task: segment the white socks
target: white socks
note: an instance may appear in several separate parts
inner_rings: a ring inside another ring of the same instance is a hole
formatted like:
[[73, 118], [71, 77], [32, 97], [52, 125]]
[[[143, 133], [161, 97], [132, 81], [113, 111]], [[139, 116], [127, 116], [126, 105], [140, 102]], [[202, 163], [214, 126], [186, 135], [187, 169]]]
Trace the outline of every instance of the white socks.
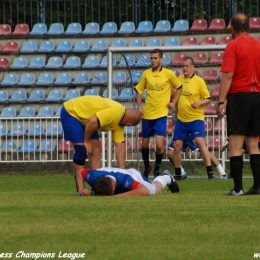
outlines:
[[153, 182], [157, 181], [161, 183], [162, 187], [162, 189], [164, 189], [168, 183], [168, 186], [171, 182], [171, 179], [169, 175], [163, 175], [161, 176], [157, 176], [153, 181]]
[[181, 175], [185, 175], [186, 173], [182, 166], [181, 167]]
[[218, 171], [220, 175], [226, 175], [226, 174], [221, 164], [219, 164], [216, 168]]

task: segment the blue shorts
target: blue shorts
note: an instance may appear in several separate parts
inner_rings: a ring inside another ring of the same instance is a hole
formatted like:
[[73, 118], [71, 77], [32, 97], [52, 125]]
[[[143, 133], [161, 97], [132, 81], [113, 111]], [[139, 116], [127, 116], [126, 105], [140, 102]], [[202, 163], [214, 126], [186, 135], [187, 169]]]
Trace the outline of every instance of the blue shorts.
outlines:
[[[188, 148], [193, 152], [198, 151], [199, 149], [197, 145], [196, 145], [194, 141], [191, 137], [190, 134], [187, 139], [187, 140], [184, 141], [183, 146], [181, 152], [184, 153], [185, 153], [186, 149]], [[172, 139], [169, 145], [168, 149], [170, 150], [174, 150], [174, 140]]]
[[[66, 141], [70, 141], [73, 143], [84, 143], [84, 139], [85, 127], [80, 121], [72, 116], [65, 110], [64, 106], [63, 106], [60, 113], [61, 122], [63, 127], [64, 134], [64, 138]], [[96, 133], [92, 134], [91, 139], [99, 139], [99, 137], [98, 132], [94, 132]]]
[[144, 138], [148, 138], [154, 135], [162, 136], [166, 136], [167, 121], [167, 117], [162, 117], [160, 118], [151, 120], [143, 119], [142, 120], [142, 137]]

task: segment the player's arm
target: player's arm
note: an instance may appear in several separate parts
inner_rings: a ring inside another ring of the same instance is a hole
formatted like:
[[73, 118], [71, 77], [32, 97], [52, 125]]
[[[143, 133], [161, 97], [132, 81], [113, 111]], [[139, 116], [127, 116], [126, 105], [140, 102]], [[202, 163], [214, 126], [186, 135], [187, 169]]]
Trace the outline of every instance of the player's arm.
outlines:
[[125, 157], [126, 151], [125, 142], [120, 142], [122, 143], [117, 142], [113, 142], [115, 143], [115, 150], [117, 163], [119, 168], [125, 168]]
[[96, 115], [93, 115], [90, 119], [88, 123], [86, 124], [84, 138], [84, 145], [86, 149], [88, 154], [91, 154], [92, 152], [92, 148], [91, 137], [94, 132], [98, 131], [99, 127], [99, 121]]
[[206, 99], [197, 101], [191, 104], [191, 106], [194, 110], [195, 109], [201, 106], [205, 106], [211, 103], [211, 99], [209, 98]]
[[141, 116], [143, 112], [142, 109], [141, 105], [142, 101], [142, 95], [137, 92], [136, 93], [136, 97], [137, 107], [140, 112], [141, 112]]
[[88, 189], [85, 188], [85, 182], [81, 173], [82, 171], [82, 169], [78, 169], [80, 170], [77, 170], [76, 175], [76, 179], [78, 190], [79, 195], [82, 196], [86, 196], [90, 195], [90, 191], [89, 193]]
[[170, 109], [174, 109], [176, 106], [178, 100], [181, 94], [182, 90], [182, 86], [180, 87], [176, 90], [173, 100], [166, 106]]
[[113, 196], [145, 196], [150, 195], [150, 193], [147, 187], [140, 183], [139, 183], [137, 187], [136, 188], [126, 192], [115, 195]]

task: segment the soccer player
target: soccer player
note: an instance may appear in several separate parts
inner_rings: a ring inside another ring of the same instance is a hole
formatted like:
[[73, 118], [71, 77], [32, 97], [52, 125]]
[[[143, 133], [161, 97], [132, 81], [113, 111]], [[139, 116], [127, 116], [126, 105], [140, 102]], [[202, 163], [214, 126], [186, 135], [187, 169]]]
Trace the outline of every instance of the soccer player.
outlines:
[[92, 187], [92, 192], [96, 195], [108, 196], [112, 195], [123, 196], [137, 196], [146, 195], [161, 194], [163, 190], [167, 185], [172, 193], [179, 193], [179, 187], [175, 180], [173, 176], [170, 175], [169, 171], [165, 170], [162, 176], [157, 176], [152, 182], [138, 171], [134, 169], [124, 169], [108, 167], [97, 169], [90, 169], [78, 170], [76, 174], [78, 188], [79, 188], [78, 194], [81, 196], [87, 196], [91, 194], [89, 190], [85, 188], [85, 181]]
[[[150, 54], [151, 63], [152, 67], [143, 72], [140, 82], [136, 85], [135, 90], [137, 93], [137, 106], [142, 114], [142, 156], [144, 163], [144, 174], [147, 178], [152, 168], [149, 159], [149, 145], [150, 137], [155, 134], [156, 148], [155, 156], [154, 177], [160, 175], [159, 171], [164, 151], [163, 142], [166, 132], [168, 109], [173, 109], [175, 106], [182, 90], [180, 82], [172, 71], [163, 67], [162, 65], [163, 59], [163, 52], [159, 49], [153, 49]], [[146, 88], [146, 95], [144, 109], [141, 108], [142, 94]], [[172, 86], [177, 90], [172, 102], [170, 102], [171, 92]]]

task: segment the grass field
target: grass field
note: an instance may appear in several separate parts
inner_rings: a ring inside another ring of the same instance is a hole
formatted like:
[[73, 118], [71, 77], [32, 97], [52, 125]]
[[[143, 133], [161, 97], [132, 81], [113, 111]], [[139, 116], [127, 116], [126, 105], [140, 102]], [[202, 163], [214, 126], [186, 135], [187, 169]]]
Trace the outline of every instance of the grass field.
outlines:
[[[142, 259], [146, 260], [187, 259], [218, 259], [237, 260], [254, 259], [254, 253], [260, 253], [260, 220], [259, 196], [248, 196], [232, 197], [224, 196], [233, 186], [233, 180], [218, 180], [209, 182], [206, 178], [192, 178], [179, 182], [181, 192], [177, 194], [172, 194], [167, 190], [161, 195], [142, 197], [75, 197], [73, 176], [52, 174], [46, 175], [41, 173], [32, 175], [5, 175], [0, 177], [0, 253], [13, 253], [12, 259], [24, 259], [28, 258], [15, 255], [20, 251], [27, 253], [55, 253], [54, 259], [72, 259], [63, 253], [85, 253], [84, 257], [74, 259], [99, 260], [137, 260]], [[248, 190], [252, 184], [252, 178], [245, 178], [244, 183], [244, 190]]]

